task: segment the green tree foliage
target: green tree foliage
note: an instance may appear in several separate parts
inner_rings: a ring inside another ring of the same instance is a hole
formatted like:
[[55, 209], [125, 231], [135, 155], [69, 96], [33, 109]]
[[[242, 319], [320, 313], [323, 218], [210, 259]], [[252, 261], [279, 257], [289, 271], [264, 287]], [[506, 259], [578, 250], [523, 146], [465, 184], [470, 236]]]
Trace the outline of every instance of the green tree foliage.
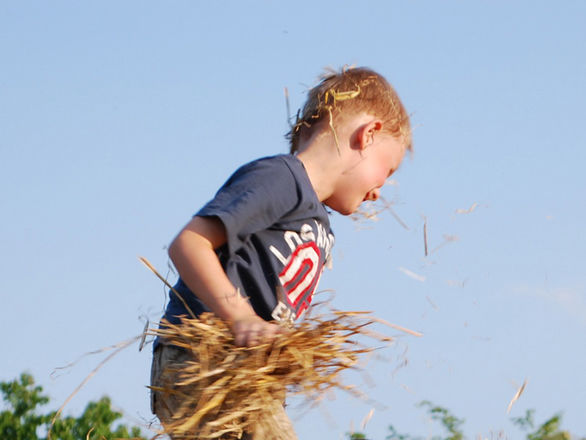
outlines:
[[[462, 440], [464, 436], [459, 427], [464, 423], [464, 420], [458, 418], [453, 415], [445, 408], [434, 405], [428, 401], [424, 401], [419, 404], [419, 406], [428, 408], [428, 412], [432, 420], [437, 421], [447, 430], [449, 435], [444, 440]], [[443, 440], [442, 436], [441, 440]]]
[[[560, 413], [556, 414], [535, 429], [534, 416], [535, 410], [527, 410], [525, 416], [518, 418], [513, 418], [512, 420], [518, 427], [524, 431], [534, 431], [528, 433], [526, 437], [529, 440], [571, 440], [572, 438], [571, 434], [567, 431], [560, 429], [562, 418]], [[581, 440], [586, 440], [586, 437], [582, 437]]]
[[34, 385], [33, 377], [27, 374], [21, 374], [20, 381], [4, 382], [0, 383], [0, 389], [4, 400], [8, 405], [10, 410], [0, 412], [0, 439], [20, 440], [37, 439], [36, 433], [39, 427], [46, 425], [51, 419], [46, 415], [38, 415], [34, 412], [37, 406], [47, 404], [49, 400], [46, 396], [41, 395], [42, 387]]
[[[544, 422], [536, 428], [534, 420], [534, 410], [528, 410], [523, 417], [512, 419], [513, 423], [521, 430], [526, 432], [526, 440], [586, 440], [586, 437], [573, 437], [568, 431], [560, 429], [562, 420], [561, 414], [556, 414]], [[464, 420], [456, 417], [450, 413], [450, 411], [443, 407], [435, 405], [428, 401], [423, 401], [417, 406], [425, 408], [428, 414], [433, 421], [439, 422], [446, 432], [446, 435], [437, 435], [430, 438], [433, 440], [463, 440], [466, 438], [461, 430]], [[429, 437], [414, 436], [409, 434], [401, 434], [391, 425], [386, 440], [420, 440], [429, 439]], [[356, 432], [347, 435], [349, 440], [353, 440], [366, 439], [365, 434]]]
[[[447, 436], [433, 436], [431, 440], [464, 440], [464, 435], [460, 428], [464, 421], [463, 419], [460, 419], [451, 414], [449, 410], [440, 406], [435, 405], [428, 401], [424, 401], [417, 405], [420, 407], [426, 407], [431, 420], [439, 422], [442, 427], [447, 431]], [[389, 428], [390, 434], [385, 438], [388, 440], [423, 440], [425, 437], [412, 436], [408, 434], [399, 434], [392, 424]]]
[[[55, 412], [50, 412], [46, 414], [38, 414], [38, 407], [45, 405], [49, 402], [49, 398], [42, 394], [42, 386], [35, 386], [33, 376], [23, 373], [20, 378], [9, 382], [0, 382], [0, 390], [7, 409], [0, 412], [0, 440], [47, 440], [48, 431]], [[52, 429], [50, 439], [55, 440], [100, 440], [127, 439], [146, 440], [141, 435], [140, 428], [119, 424], [113, 427], [114, 423], [122, 417], [121, 413], [112, 410], [110, 398], [103, 397], [98, 401], [89, 403], [80, 417], [68, 417], [57, 419]]]

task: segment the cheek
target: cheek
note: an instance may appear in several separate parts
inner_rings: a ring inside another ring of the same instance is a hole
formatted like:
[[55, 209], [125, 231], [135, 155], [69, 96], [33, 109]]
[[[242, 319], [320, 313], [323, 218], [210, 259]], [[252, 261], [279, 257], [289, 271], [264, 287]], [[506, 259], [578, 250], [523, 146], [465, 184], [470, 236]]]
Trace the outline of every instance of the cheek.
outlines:
[[373, 178], [375, 186], [380, 188], [384, 185], [388, 177], [389, 172], [388, 169], [384, 169], [381, 167], [377, 172], [377, 173], [373, 175]]

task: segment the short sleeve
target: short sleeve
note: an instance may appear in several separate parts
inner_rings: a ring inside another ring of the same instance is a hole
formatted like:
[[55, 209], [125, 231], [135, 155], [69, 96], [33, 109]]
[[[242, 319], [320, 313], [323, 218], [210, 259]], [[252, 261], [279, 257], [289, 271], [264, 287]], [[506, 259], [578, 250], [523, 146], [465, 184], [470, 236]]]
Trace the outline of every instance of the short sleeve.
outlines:
[[212, 200], [205, 205], [196, 215], [201, 216], [217, 216], [222, 222], [226, 230], [229, 252], [233, 253], [251, 234], [271, 227], [297, 206], [300, 198], [298, 185], [289, 167], [281, 157], [278, 156], [259, 160], [245, 165], [236, 171], [220, 189]]

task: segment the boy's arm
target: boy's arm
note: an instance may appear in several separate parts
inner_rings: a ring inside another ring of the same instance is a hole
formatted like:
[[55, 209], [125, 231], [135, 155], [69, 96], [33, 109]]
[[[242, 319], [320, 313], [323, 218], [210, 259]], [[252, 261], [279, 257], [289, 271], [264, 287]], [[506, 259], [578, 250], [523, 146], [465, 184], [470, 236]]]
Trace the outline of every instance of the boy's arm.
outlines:
[[239, 294], [226, 275], [214, 250], [226, 243], [226, 233], [222, 223], [217, 217], [200, 217], [196, 216], [185, 226], [171, 244], [169, 248], [169, 255], [184, 282], [213, 313], [230, 323], [236, 345], [245, 346], [250, 346], [258, 344], [264, 339], [271, 339], [282, 330], [278, 325], [265, 321], [256, 314], [248, 301]]

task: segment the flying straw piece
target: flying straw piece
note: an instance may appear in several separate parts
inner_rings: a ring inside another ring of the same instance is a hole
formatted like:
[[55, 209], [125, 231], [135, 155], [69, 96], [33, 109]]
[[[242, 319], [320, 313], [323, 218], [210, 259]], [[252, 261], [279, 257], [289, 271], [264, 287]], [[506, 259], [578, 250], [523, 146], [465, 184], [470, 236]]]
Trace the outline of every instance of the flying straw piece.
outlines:
[[426, 296], [426, 299], [435, 310], [439, 310], [439, 307], [433, 302], [429, 296]]
[[99, 370], [101, 368], [109, 361], [115, 356], [127, 347], [131, 345], [140, 339], [143, 335], [139, 335], [116, 345], [116, 350], [111, 353], [94, 368], [78, 386], [67, 398], [60, 408], [57, 411], [51, 421], [47, 437], [47, 439], [51, 439], [52, 429], [56, 421], [60, 416], [62, 412], [65, 407], [71, 400]]
[[457, 287], [464, 288], [467, 282], [468, 282], [468, 278], [467, 278], [463, 280], [447, 280], [446, 282], [449, 286], [453, 287]]
[[406, 275], [413, 279], [421, 282], [425, 282], [426, 278], [425, 276], [419, 275], [405, 268], [401, 267], [398, 269]]
[[365, 202], [359, 209], [350, 216], [351, 219], [359, 222], [365, 220], [378, 221], [379, 219], [378, 215], [386, 208], [381, 207], [376, 204], [372, 202]]
[[366, 415], [361, 423], [361, 428], [363, 431], [366, 427], [366, 426], [373, 416], [376, 409], [372, 408], [367, 415]]
[[424, 216], [423, 236], [424, 240], [424, 254], [426, 258], [428, 256], [428, 252], [427, 233], [427, 218]]
[[[422, 337], [424, 333], [422, 333], [408, 329], [404, 327], [393, 324], [385, 320], [372, 316], [367, 317], [372, 321], [375, 322], [385, 325], [389, 327], [403, 332], [417, 337]], [[348, 313], [346, 312], [339, 312], [342, 313]], [[363, 312], [366, 313], [370, 313], [368, 312]]]
[[516, 393], [510, 402], [507, 408], [507, 414], [509, 414], [514, 403], [519, 399], [523, 392], [527, 384], [527, 379], [525, 379], [523, 383], [517, 391]]
[[291, 129], [293, 128], [293, 124], [291, 122], [291, 113], [290, 109], [289, 92], [287, 87], [284, 87], [284, 92], [286, 103], [287, 121]]
[[404, 229], [409, 230], [411, 230], [410, 229], [396, 213], [389, 205], [388, 208], [388, 209], [391, 214], [395, 219]]
[[103, 353], [110, 350], [114, 350], [120, 348], [120, 346], [126, 344], [127, 341], [124, 342], [105, 347], [85, 353], [66, 365], [54, 368], [50, 375], [51, 379], [55, 379], [60, 376], [58, 376], [58, 372], [60, 371], [69, 369], [76, 365], [80, 360], [88, 356], [99, 354]]
[[142, 334], [138, 350], [139, 352], [143, 349], [146, 342], [147, 333], [150, 323], [149, 319], [147, 317], [146, 321]]
[[145, 257], [138, 257], [140, 261], [160, 279], [166, 286], [170, 288], [173, 292], [181, 301], [192, 318], [195, 318], [195, 315], [185, 300], [168, 282], [163, 276], [159, 274], [159, 273]]
[[354, 213], [350, 216], [352, 220], [360, 221], [365, 220], [369, 220], [378, 221], [379, 219], [378, 215], [384, 211], [388, 210], [389, 212], [402, 227], [407, 230], [410, 230], [409, 226], [400, 218], [392, 208], [392, 206], [396, 202], [387, 200], [382, 196], [375, 202], [365, 203]]
[[459, 240], [459, 237], [456, 235], [443, 234], [444, 241], [442, 242], [433, 249], [430, 253], [433, 254], [441, 248], [446, 245], [450, 243], [455, 242]]
[[470, 208], [466, 209], [456, 209], [455, 213], [458, 214], [467, 214], [472, 213], [478, 206], [478, 202], [477, 204], [476, 202], [472, 204]]

